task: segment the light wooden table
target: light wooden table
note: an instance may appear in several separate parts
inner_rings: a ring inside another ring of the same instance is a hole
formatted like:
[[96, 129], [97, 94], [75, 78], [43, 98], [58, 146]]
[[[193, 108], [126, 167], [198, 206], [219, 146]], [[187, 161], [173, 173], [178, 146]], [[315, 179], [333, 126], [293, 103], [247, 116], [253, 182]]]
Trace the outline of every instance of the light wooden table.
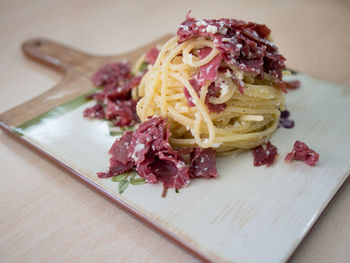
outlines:
[[[60, 75], [30, 61], [21, 54], [20, 45], [24, 40], [37, 36], [48, 37], [89, 52], [100, 54], [113, 54], [133, 49], [167, 33], [175, 32], [190, 8], [194, 17], [201, 18], [232, 17], [265, 23], [272, 29], [274, 38], [289, 67], [322, 79], [350, 86], [349, 64], [350, 58], [350, 1], [345, 0], [329, 1], [231, 1], [166, 1], [71, 1], [67, 0], [55, 1], [38, 0], [34, 1], [0, 1], [0, 112], [7, 110], [49, 89], [60, 80]], [[1, 190], [0, 195], [0, 262], [193, 262], [199, 261], [182, 249], [173, 244], [88, 188], [0, 131], [0, 143]], [[291, 262], [350, 262], [350, 187], [348, 183], [340, 193], [333, 204], [317, 224], [292, 257]]]

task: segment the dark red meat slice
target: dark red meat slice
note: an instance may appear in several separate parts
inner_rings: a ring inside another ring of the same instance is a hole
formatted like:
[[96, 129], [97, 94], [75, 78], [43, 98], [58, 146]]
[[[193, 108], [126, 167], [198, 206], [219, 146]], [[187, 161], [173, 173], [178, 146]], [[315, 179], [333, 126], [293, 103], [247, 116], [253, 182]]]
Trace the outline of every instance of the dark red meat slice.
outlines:
[[126, 101], [118, 100], [114, 101], [108, 100], [107, 103], [107, 107], [106, 111], [105, 116], [106, 119], [112, 121], [115, 125], [121, 127], [126, 126], [130, 126], [134, 125], [136, 122], [140, 122], [136, 111], [136, 104], [137, 102], [133, 100], [124, 100]]
[[121, 138], [116, 140], [113, 144], [109, 151], [109, 155], [110, 154], [120, 162], [123, 164], [126, 164], [133, 161], [132, 160], [128, 155], [129, 153], [129, 149], [132, 142], [132, 132], [130, 131], [126, 131]]
[[151, 144], [153, 140], [153, 138], [151, 134], [147, 133], [138, 133], [134, 132], [132, 136], [131, 144], [129, 148], [128, 149], [128, 157], [131, 158], [133, 162], [137, 165], [141, 163], [145, 160], [147, 154], [150, 150]]
[[179, 189], [189, 184], [190, 178], [189, 168], [184, 161], [181, 156], [177, 155], [173, 150], [166, 150], [159, 152], [158, 157], [159, 158], [153, 165], [153, 169], [157, 176], [163, 183], [163, 188], [172, 188]]
[[191, 107], [194, 107], [195, 105], [192, 98], [190, 94], [186, 88], [185, 86], [184, 89], [184, 94], [187, 101], [187, 105]]
[[132, 170], [133, 169], [133, 165], [131, 162], [126, 164], [124, 164], [120, 162], [115, 158], [112, 157], [110, 160], [110, 166], [108, 172], [98, 172], [97, 174], [99, 178], [107, 178], [115, 176]]
[[132, 132], [128, 131], [126, 132], [125, 132], [121, 138], [116, 140], [110, 149], [109, 152], [112, 156], [110, 159], [110, 164], [108, 172], [106, 173], [103, 172], [97, 173], [98, 177], [103, 178], [111, 177], [117, 175], [124, 173], [133, 169], [133, 161], [128, 155], [129, 150], [132, 139]]
[[115, 87], [109, 86], [111, 87], [105, 87], [103, 92], [104, 94], [104, 98], [106, 98], [110, 100], [126, 100], [130, 99], [130, 93], [132, 89], [134, 86], [131, 85], [131, 79], [129, 79], [127, 83], [121, 84], [119, 86]]
[[163, 130], [165, 129], [166, 121], [160, 117], [153, 117], [148, 120], [140, 124], [137, 130], [137, 132], [141, 132], [140, 133], [144, 132], [153, 127], [162, 127], [162, 131]]
[[[179, 153], [172, 149], [169, 143], [170, 132], [166, 125], [166, 120], [159, 117], [154, 117], [140, 125], [136, 131], [132, 132], [125, 132], [121, 138], [116, 140], [109, 152], [112, 156], [110, 162], [109, 172], [105, 173], [99, 173], [99, 177], [104, 177], [113, 176], [126, 170], [135, 169], [142, 178], [145, 178], [148, 183], [157, 183], [162, 180], [164, 188], [173, 188], [178, 189], [186, 186], [189, 182], [190, 175], [189, 171], [189, 167]], [[118, 170], [118, 165], [122, 166]]]
[[156, 47], [151, 48], [146, 54], [146, 58], [145, 59], [149, 64], [154, 65], [159, 54], [159, 49]]
[[219, 113], [224, 110], [227, 106], [225, 103], [219, 104], [214, 104], [209, 102], [211, 96], [212, 97], [216, 97], [216, 98], [220, 96], [220, 93], [221, 89], [218, 83], [214, 82], [210, 84], [208, 88], [208, 92], [205, 101], [205, 103], [208, 107], [209, 111], [217, 113]]
[[[145, 179], [147, 183], [158, 183], [159, 181], [156, 174], [153, 172], [155, 172], [153, 167], [152, 166], [156, 160], [154, 155], [150, 152], [145, 155], [145, 157], [144, 161], [137, 165], [137, 171], [140, 176], [141, 177]], [[136, 166], [133, 167], [136, 168]]]
[[203, 47], [205, 48], [201, 48], [199, 51], [199, 55], [200, 59], [202, 59], [209, 55], [212, 50], [212, 48], [208, 47]]
[[244, 84], [243, 80], [241, 80], [234, 76], [234, 75], [231, 69], [227, 68], [222, 68], [220, 69], [220, 68], [218, 69], [222, 71], [220, 72], [225, 72], [225, 73], [230, 75], [233, 82], [237, 85], [239, 91], [243, 96], [244, 94]]
[[103, 106], [100, 104], [98, 103], [92, 107], [88, 108], [84, 110], [83, 115], [84, 117], [93, 118], [103, 119], [105, 116], [105, 114]]
[[259, 166], [264, 165], [268, 166], [272, 165], [275, 160], [277, 156], [277, 148], [273, 145], [272, 145], [270, 141], [268, 141], [265, 146], [265, 147], [261, 145], [253, 149], [252, 150], [253, 155], [254, 159], [254, 166]]
[[190, 176], [195, 178], [202, 177], [206, 178], [217, 177], [218, 175], [216, 167], [216, 163], [215, 150], [211, 148], [203, 148], [197, 147], [192, 150], [190, 157], [191, 166], [190, 170], [191, 174], [192, 175]]
[[[217, 113], [219, 113], [224, 110], [227, 106], [225, 103], [221, 104], [214, 104], [209, 102], [209, 100], [210, 96], [217, 97], [219, 97], [220, 93], [220, 87], [215, 83], [211, 83], [208, 88], [208, 92], [205, 101], [205, 103], [208, 107], [209, 111]], [[192, 107], [195, 106], [195, 105], [191, 96], [186, 88], [184, 88], [184, 94], [187, 101], [188, 106]], [[196, 79], [197, 78], [193, 78], [189, 81], [192, 86], [198, 95], [200, 91], [201, 87]]]
[[292, 152], [288, 153], [285, 158], [286, 163], [287, 162], [291, 162], [293, 160], [298, 160], [303, 162], [310, 166], [315, 166], [319, 159], [319, 154], [313, 150], [308, 147], [305, 143], [300, 141], [296, 141], [293, 148]]
[[301, 83], [299, 80], [294, 80], [290, 81], [284, 81], [285, 87], [288, 89], [296, 89], [300, 87]]
[[95, 86], [100, 87], [98, 86], [110, 87], [114, 87], [116, 86], [126, 79], [130, 79], [132, 76], [131, 77], [131, 72], [130, 63], [126, 62], [119, 62], [115, 63], [111, 63], [106, 65], [97, 71], [92, 77], [92, 81], [94, 85]]
[[[188, 106], [193, 107], [195, 106], [195, 103], [194, 103], [192, 98], [190, 94], [186, 88], [184, 86], [184, 94], [186, 98]], [[193, 78], [189, 80], [190, 83], [193, 88], [197, 94], [198, 96], [199, 94], [201, 87], [198, 83], [198, 81], [194, 78]]]
[[232, 19], [202, 20], [196, 20], [192, 17], [186, 16], [186, 19], [180, 26], [177, 33], [180, 43], [194, 37], [204, 37], [213, 39], [215, 48], [218, 49], [223, 60], [230, 65], [234, 65], [245, 71], [254, 73], [262, 77], [264, 72], [268, 73], [275, 77], [277, 82], [282, 80], [282, 71], [285, 67], [284, 63], [285, 59], [282, 55], [278, 54], [278, 50], [276, 46], [267, 39], [271, 30], [264, 25]]
[[147, 70], [142, 71], [144, 72], [140, 72], [135, 76], [131, 79], [131, 84], [134, 88], [135, 87], [139, 85], [143, 76], [144, 76], [147, 71]]
[[[131, 100], [131, 90], [139, 84], [142, 76], [146, 72], [143, 72], [138, 75], [133, 77], [131, 73], [130, 63], [126, 62], [118, 62], [114, 63], [108, 64], [100, 69], [93, 75], [92, 80], [93, 84], [98, 87], [103, 86], [103, 90], [90, 95], [87, 97], [94, 99], [98, 102], [95, 106], [84, 111], [84, 117], [97, 118], [104, 118], [111, 121], [116, 126], [122, 127], [125, 126], [131, 126], [140, 121], [136, 112], [136, 101]], [[106, 108], [101, 104], [107, 104]]]
[[206, 101], [206, 103], [208, 107], [209, 111], [216, 113], [219, 113], [226, 109], [227, 105], [225, 103], [219, 104], [213, 104], [209, 102]]
[[205, 81], [214, 81], [217, 79], [218, 71], [219, 66], [222, 60], [221, 56], [219, 55], [218, 55], [211, 60], [211, 61], [204, 65], [199, 67], [199, 74], [197, 78], [199, 85], [202, 86], [207, 82]]
[[[164, 188], [174, 188], [178, 189], [186, 186], [189, 182], [189, 168], [185, 163], [181, 156], [172, 149], [168, 141], [170, 136], [170, 132], [168, 128], [166, 128], [166, 120], [159, 117], [153, 117], [153, 118], [141, 124], [137, 130], [133, 134], [133, 140], [135, 141], [135, 145], [129, 149], [129, 154], [133, 159], [136, 165], [136, 169], [141, 177], [142, 177], [154, 183], [162, 180]], [[142, 150], [135, 152], [137, 148]]]
[[[208, 92], [206, 98], [205, 103], [208, 107], [209, 111], [216, 112], [214, 113], [219, 113], [224, 110], [227, 106], [225, 103], [221, 104], [213, 104], [209, 102], [210, 96], [219, 97], [220, 93], [220, 88], [217, 84], [213, 82], [217, 79], [220, 64], [222, 60], [219, 54], [215, 58], [208, 63], [200, 67], [199, 73], [193, 76], [189, 81], [198, 96], [202, 86], [208, 81], [212, 82], [208, 88]], [[192, 107], [195, 106], [194, 102], [187, 89], [184, 87], [184, 92], [187, 102], [188, 106]], [[199, 54], [200, 58], [204, 58], [210, 53], [212, 49], [208, 47], [200, 49]]]

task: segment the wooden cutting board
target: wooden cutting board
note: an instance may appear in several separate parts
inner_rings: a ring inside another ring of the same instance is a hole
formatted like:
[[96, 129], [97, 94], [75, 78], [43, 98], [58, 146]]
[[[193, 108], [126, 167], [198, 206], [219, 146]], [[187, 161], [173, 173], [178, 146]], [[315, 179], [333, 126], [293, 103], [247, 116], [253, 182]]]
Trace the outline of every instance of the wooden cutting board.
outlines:
[[[123, 194], [119, 194], [118, 183], [96, 177], [96, 172], [105, 170], [108, 166], [108, 150], [116, 137], [109, 136], [107, 123], [103, 121], [86, 119], [82, 117], [83, 110], [94, 102], [86, 102], [83, 95], [94, 89], [89, 78], [99, 68], [109, 62], [126, 59], [134, 63], [139, 56], [156, 44], [166, 41], [171, 36], [165, 36], [135, 51], [115, 56], [93, 56], [48, 40], [36, 39], [23, 43], [23, 52], [31, 58], [63, 73], [63, 79], [57, 86], [37, 97], [0, 115], [0, 126], [16, 138], [62, 167], [137, 217], [202, 259], [215, 262], [281, 262], [286, 261], [314, 224], [350, 173], [350, 125], [347, 115], [350, 109], [350, 89], [321, 81], [302, 74], [291, 76], [301, 80], [303, 86], [298, 90], [292, 91], [286, 96], [287, 106], [296, 124], [294, 129], [288, 130], [280, 128], [272, 138], [272, 143], [278, 146], [280, 157], [271, 168], [253, 167], [252, 157], [249, 152], [234, 156], [218, 158], [217, 164], [220, 177], [214, 180], [195, 180], [178, 194], [174, 192], [169, 192], [167, 198], [161, 198], [162, 185], [129, 186]], [[316, 167], [309, 167], [300, 162], [284, 163], [283, 158], [297, 139], [304, 141], [321, 154], [320, 160]]]
[[22, 45], [22, 49], [25, 55], [38, 62], [55, 70], [62, 72], [63, 78], [55, 87], [35, 98], [0, 115], [0, 120], [3, 126], [9, 126], [14, 127], [27, 121], [45, 112], [93, 89], [90, 78], [99, 68], [109, 62], [118, 61], [126, 59], [133, 63], [144, 53], [156, 44], [166, 42], [172, 35], [166, 35], [136, 50], [122, 54], [107, 56], [100, 56], [88, 54], [56, 42], [45, 39], [35, 39], [27, 41]]

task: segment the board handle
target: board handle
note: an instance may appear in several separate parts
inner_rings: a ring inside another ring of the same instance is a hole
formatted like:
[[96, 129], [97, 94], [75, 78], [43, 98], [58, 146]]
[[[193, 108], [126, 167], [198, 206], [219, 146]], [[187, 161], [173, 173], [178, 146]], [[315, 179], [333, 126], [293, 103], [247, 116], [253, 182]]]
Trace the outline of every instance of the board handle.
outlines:
[[25, 55], [36, 61], [51, 67], [59, 71], [65, 72], [71, 70], [86, 71], [86, 67], [83, 65], [86, 65], [88, 60], [92, 57], [92, 55], [87, 54], [62, 44], [45, 39], [38, 38], [36, 39], [32, 39], [27, 41], [22, 44], [22, 49]]

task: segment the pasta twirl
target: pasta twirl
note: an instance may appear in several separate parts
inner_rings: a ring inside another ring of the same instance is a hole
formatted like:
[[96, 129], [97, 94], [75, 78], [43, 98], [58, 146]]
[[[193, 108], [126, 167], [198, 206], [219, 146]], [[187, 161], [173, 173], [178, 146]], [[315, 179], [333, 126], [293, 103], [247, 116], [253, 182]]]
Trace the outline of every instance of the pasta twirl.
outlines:
[[[276, 129], [280, 115], [280, 110], [284, 110], [284, 96], [275, 78], [267, 72], [253, 72], [245, 69], [241, 64], [229, 63], [227, 59], [223, 59], [223, 52], [217, 45], [217, 38], [209, 37], [214, 33], [216, 37], [218, 28], [211, 24], [209, 20], [200, 20], [200, 26], [204, 24], [204, 28], [209, 31], [208, 36], [199, 36], [180, 41], [179, 36], [172, 37], [162, 48], [154, 65], [149, 65], [148, 71], [142, 79], [138, 89], [133, 94], [134, 98], [141, 98], [137, 105], [137, 113], [143, 123], [148, 117], [156, 115], [166, 117], [172, 134], [170, 140], [171, 144], [179, 147], [190, 146], [199, 146], [204, 148], [213, 147], [218, 152], [224, 152], [239, 149], [246, 149], [253, 148], [266, 142]], [[236, 43], [239, 48], [243, 44]]]

